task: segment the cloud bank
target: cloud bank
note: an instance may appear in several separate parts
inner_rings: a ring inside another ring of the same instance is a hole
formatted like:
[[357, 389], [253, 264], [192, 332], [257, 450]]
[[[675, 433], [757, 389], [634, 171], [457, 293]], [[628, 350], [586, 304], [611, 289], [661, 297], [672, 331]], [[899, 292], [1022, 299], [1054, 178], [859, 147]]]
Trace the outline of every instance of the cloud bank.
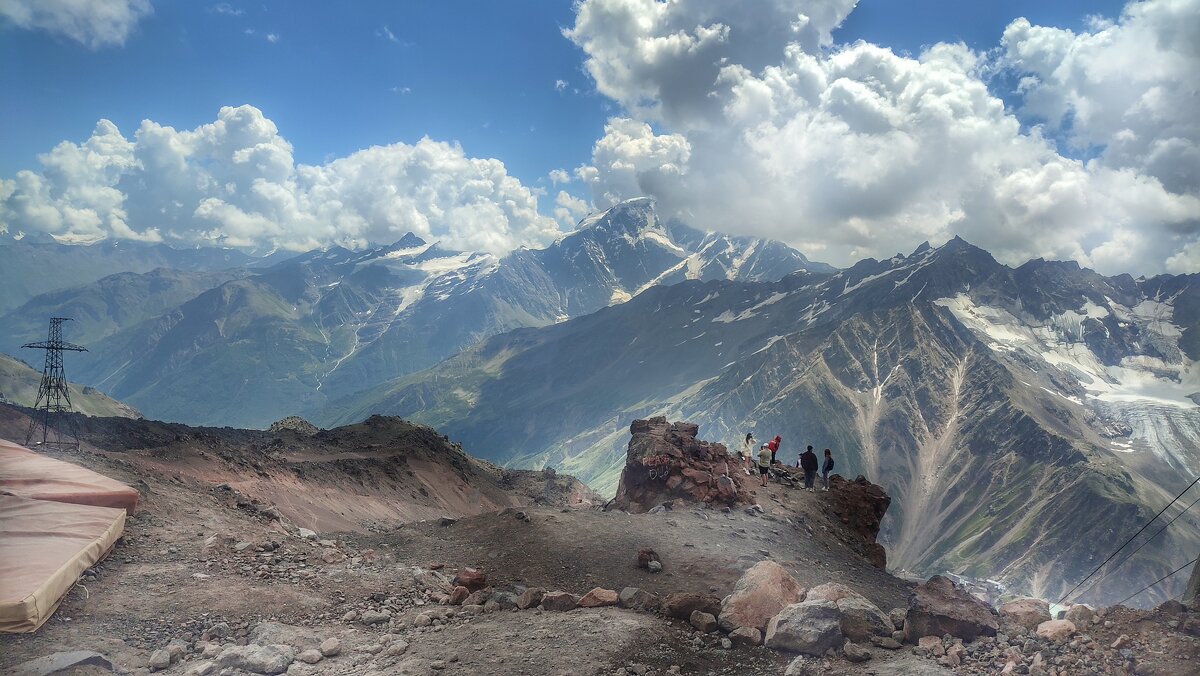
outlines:
[[0, 16], [20, 28], [41, 30], [68, 38], [92, 49], [110, 46], [123, 45], [140, 20], [153, 12], [149, 0], [0, 0]]
[[[1094, 21], [1083, 34], [1013, 20], [995, 54], [979, 54], [960, 44], [937, 44], [911, 58], [868, 43], [833, 45], [833, 31], [853, 8], [853, 0], [723, 3], [712, 0], [584, 0], [566, 36], [585, 50], [585, 66], [600, 93], [618, 102], [624, 113], [610, 120], [588, 163], [576, 170], [598, 208], [635, 195], [654, 195], [663, 214], [701, 227], [776, 237], [837, 264], [909, 249], [922, 240], [943, 241], [958, 233], [1014, 264], [1032, 257], [1070, 258], [1108, 272], [1200, 271], [1199, 100], [1195, 75], [1199, 70], [1200, 0], [1159, 0], [1129, 4], [1117, 22]], [[1022, 108], [1010, 111], [989, 88], [990, 73], [1015, 74]]]
[[353, 248], [397, 239], [408, 231], [459, 249], [502, 253], [521, 245], [542, 245], [560, 234], [554, 219], [539, 213], [536, 195], [507, 172], [502, 161], [467, 157], [461, 147], [424, 138], [416, 143], [372, 147], [317, 167], [295, 163], [291, 145], [256, 107], [246, 106], [222, 108], [214, 122], [183, 131], [145, 120], [130, 140], [110, 121], [101, 120], [88, 140], [80, 144], [64, 142], [40, 157], [41, 171], [20, 171], [13, 179], [0, 181], [0, 223], [12, 231], [44, 231], [66, 241], [88, 242], [107, 237], [192, 244], [202, 243], [244, 247], [271, 246], [301, 250], [336, 244]]
[[[130, 139], [105, 119], [83, 143], [64, 142], [40, 158], [42, 167], [0, 182], [0, 229], [48, 232], [71, 242], [104, 238], [296, 248], [389, 241], [409, 230], [458, 248], [497, 252], [547, 243], [586, 212], [633, 196], [654, 195], [662, 214], [705, 228], [781, 239], [818, 258], [845, 265], [865, 256], [883, 257], [960, 234], [1012, 264], [1034, 257], [1073, 259], [1107, 273], [1200, 272], [1200, 49], [1200, 0], [1150, 0], [1130, 3], [1116, 20], [1092, 19], [1081, 32], [1012, 20], [997, 47], [982, 54], [960, 44], [936, 44], [911, 57], [870, 43], [836, 44], [836, 29], [852, 10], [856, 0], [766, 0], [739, 4], [714, 0], [582, 0], [566, 36], [583, 50], [585, 70], [599, 92], [620, 108], [573, 177], [558, 168], [547, 175], [551, 184], [590, 191], [591, 204], [562, 189], [539, 210], [540, 190], [524, 186], [497, 160], [468, 157], [459, 146], [430, 140], [373, 147], [319, 166], [295, 164], [291, 146], [254, 107], [222, 108], [216, 122], [180, 131], [146, 120]], [[19, 26], [56, 32], [93, 48], [122, 43], [150, 8], [148, 0], [0, 0], [0, 16]]]

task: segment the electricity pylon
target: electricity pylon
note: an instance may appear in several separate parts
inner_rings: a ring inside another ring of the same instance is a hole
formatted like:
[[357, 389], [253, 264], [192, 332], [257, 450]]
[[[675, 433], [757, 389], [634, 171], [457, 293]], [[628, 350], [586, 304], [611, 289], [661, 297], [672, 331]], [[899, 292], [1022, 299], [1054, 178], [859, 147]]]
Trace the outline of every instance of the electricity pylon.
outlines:
[[[78, 430], [73, 418], [69, 415], [72, 409], [68, 384], [64, 374], [63, 351], [87, 351], [85, 347], [62, 341], [62, 322], [72, 320], [69, 318], [53, 317], [50, 321], [47, 341], [24, 344], [21, 348], [45, 349], [45, 365], [25, 442], [27, 448], [32, 444], [47, 447], [68, 449], [79, 447]], [[66, 427], [67, 433], [63, 432], [61, 427], [52, 425], [52, 418], [59, 418], [54, 421]]]

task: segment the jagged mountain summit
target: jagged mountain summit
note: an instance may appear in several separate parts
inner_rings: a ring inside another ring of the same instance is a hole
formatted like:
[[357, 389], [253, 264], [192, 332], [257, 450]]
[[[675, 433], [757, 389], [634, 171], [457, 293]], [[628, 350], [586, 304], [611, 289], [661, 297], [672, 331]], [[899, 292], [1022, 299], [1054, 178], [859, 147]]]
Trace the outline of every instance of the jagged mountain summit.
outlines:
[[[717, 280], [654, 288], [628, 302], [559, 325], [499, 335], [432, 369], [378, 387], [328, 407], [329, 421], [360, 419], [366, 412], [390, 412], [432, 423], [499, 462], [566, 469], [611, 495], [623, 461], [623, 432], [631, 420], [656, 415], [695, 421], [732, 447], [750, 429], [762, 438], [782, 434], [784, 459], [792, 463], [804, 443], [833, 448], [843, 475], [866, 474], [896, 498], [882, 535], [893, 565], [925, 572], [946, 571], [999, 578], [1014, 588], [1048, 596], [1065, 591], [1107, 554], [1096, 547], [1128, 536], [1191, 480], [1200, 464], [1200, 369], [1200, 276], [1104, 277], [1073, 263], [1034, 261], [1012, 269], [961, 239], [882, 261], [868, 259], [840, 273], [801, 272], [767, 283]], [[1173, 569], [1200, 547], [1200, 526], [1186, 516], [1083, 598], [1111, 602]]]
[[[188, 294], [201, 275], [177, 275], [165, 283], [142, 274], [102, 280], [54, 297], [38, 296], [1, 319], [0, 347], [28, 340], [15, 329], [44, 321], [44, 314], [61, 311], [100, 315], [88, 320], [89, 351], [72, 367], [77, 377], [159, 418], [196, 423], [263, 427], [301, 407], [318, 411], [326, 402], [430, 366], [486, 338], [513, 329], [557, 323], [625, 301], [651, 287], [694, 279], [740, 279], [772, 281], [801, 269], [829, 270], [782, 243], [699, 232], [679, 223], [662, 224], [648, 199], [635, 199], [586, 218], [578, 229], [543, 249], [520, 249], [503, 257], [450, 250], [409, 233], [394, 244], [358, 251], [337, 247], [302, 254], [249, 274], [245, 270]], [[128, 288], [145, 298], [138, 311], [104, 311], [101, 299], [129, 297]]]

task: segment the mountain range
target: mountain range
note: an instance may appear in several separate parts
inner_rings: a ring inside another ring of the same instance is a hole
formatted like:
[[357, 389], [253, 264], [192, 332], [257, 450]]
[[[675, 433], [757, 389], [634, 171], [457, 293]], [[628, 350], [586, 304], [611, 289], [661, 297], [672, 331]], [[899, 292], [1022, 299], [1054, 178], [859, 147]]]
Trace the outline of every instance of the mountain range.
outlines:
[[576, 229], [544, 249], [521, 249], [503, 257], [448, 250], [410, 234], [390, 245], [357, 252], [338, 247], [302, 254], [259, 269], [163, 270], [111, 276], [63, 292], [39, 295], [0, 317], [0, 350], [9, 351], [39, 334], [47, 316], [81, 316], [78, 338], [87, 340], [89, 351], [72, 360], [72, 375], [142, 409], [150, 417], [191, 423], [263, 427], [300, 409], [319, 409], [327, 402], [431, 366], [488, 337], [517, 328], [554, 324], [624, 301], [653, 286], [693, 279], [775, 280], [800, 269], [830, 270], [779, 242], [699, 232], [679, 223], [660, 223], [650, 200], [637, 198], [587, 218]]
[[[763, 440], [780, 433], [787, 462], [806, 444], [833, 449], [839, 474], [868, 476], [895, 498], [880, 535], [894, 567], [995, 578], [1023, 592], [1053, 597], [1084, 577], [1104, 555], [1097, 546], [1127, 537], [1195, 476], [1200, 456], [1200, 275], [1103, 276], [1070, 262], [1034, 260], [1013, 269], [961, 239], [837, 271], [777, 242], [702, 232], [657, 218], [650, 200], [638, 198], [593, 215], [545, 249], [520, 249], [502, 257], [450, 250], [410, 234], [389, 245], [356, 251], [340, 248], [259, 258], [219, 251], [180, 252], [158, 246], [130, 244], [129, 269], [95, 277], [101, 266], [79, 265], [90, 279], [71, 288], [5, 297], [9, 311], [0, 318], [0, 352], [42, 337], [47, 316], [74, 316], [66, 337], [90, 348], [68, 359], [68, 375], [161, 419], [198, 424], [259, 427], [297, 412], [322, 425], [353, 423], [380, 412], [434, 425], [476, 455], [506, 466], [567, 470], [608, 496], [616, 490], [631, 420], [659, 415], [700, 424], [701, 436], [735, 447], [748, 430]], [[1188, 514], [1085, 592], [1082, 598], [1108, 603], [1178, 566], [1200, 548], [1200, 523]], [[0, 245], [0, 257], [29, 246], [46, 260], [120, 263], [112, 252], [57, 251], [58, 244], [11, 241]], [[4, 281], [25, 269], [0, 268]]]
[[[612, 494], [623, 462], [628, 420], [658, 415], [700, 423], [702, 435], [735, 446], [747, 430], [763, 439], [783, 435], [783, 457], [790, 462], [806, 444], [832, 448], [843, 475], [866, 474], [896, 498], [881, 536], [893, 565], [920, 571], [943, 570], [995, 578], [1028, 592], [1053, 598], [1099, 563], [1096, 544], [1126, 538], [1191, 480], [1200, 464], [1200, 276], [1104, 277], [1073, 263], [1036, 260], [1012, 269], [959, 238], [948, 243], [834, 272], [799, 272], [774, 282], [696, 281], [652, 288], [627, 302], [560, 324], [497, 335], [432, 368], [369, 389], [311, 412], [324, 423], [359, 419], [369, 411], [408, 416], [436, 426], [484, 457], [520, 466], [552, 466], [578, 476], [603, 493]], [[1200, 545], [1198, 521], [1186, 517], [1085, 594], [1087, 599], [1111, 602], [1187, 560]]]
[[105, 240], [88, 246], [57, 243], [52, 237], [31, 235], [18, 237], [0, 231], [0, 283], [4, 284], [0, 297], [0, 313], [7, 313], [40, 294], [75, 288], [117, 273], [144, 273], [161, 267], [181, 271], [208, 271], [242, 267], [254, 267], [273, 263], [287, 256], [287, 252], [279, 252], [272, 256], [256, 257], [236, 249], [205, 247], [178, 249], [166, 245], [123, 240]]

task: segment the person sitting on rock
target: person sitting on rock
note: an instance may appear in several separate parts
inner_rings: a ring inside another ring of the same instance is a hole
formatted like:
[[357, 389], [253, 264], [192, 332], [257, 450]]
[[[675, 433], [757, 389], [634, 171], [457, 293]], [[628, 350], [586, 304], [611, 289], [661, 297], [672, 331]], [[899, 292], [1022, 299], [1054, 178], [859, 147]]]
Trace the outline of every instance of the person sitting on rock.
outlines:
[[761, 445], [758, 452], [758, 459], [757, 464], [762, 486], [766, 487], [768, 483], [768, 477], [771, 465], [773, 461], [773, 455], [768, 442]]
[[822, 466], [821, 472], [823, 483], [823, 491], [828, 492], [829, 490], [829, 477], [835, 463], [830, 451], [827, 447], [824, 451], [824, 462]]
[[754, 464], [753, 454], [756, 447], [756, 441], [753, 436], [753, 433], [748, 432], [745, 437], [743, 444], [739, 453], [739, 457], [741, 461], [743, 471], [748, 475], [751, 475], [751, 469]]
[[800, 458], [800, 465], [804, 472], [805, 478], [804, 488], [810, 492], [815, 492], [814, 483], [818, 467], [818, 460], [816, 455], [813, 451], [813, 448], [810, 444]]

